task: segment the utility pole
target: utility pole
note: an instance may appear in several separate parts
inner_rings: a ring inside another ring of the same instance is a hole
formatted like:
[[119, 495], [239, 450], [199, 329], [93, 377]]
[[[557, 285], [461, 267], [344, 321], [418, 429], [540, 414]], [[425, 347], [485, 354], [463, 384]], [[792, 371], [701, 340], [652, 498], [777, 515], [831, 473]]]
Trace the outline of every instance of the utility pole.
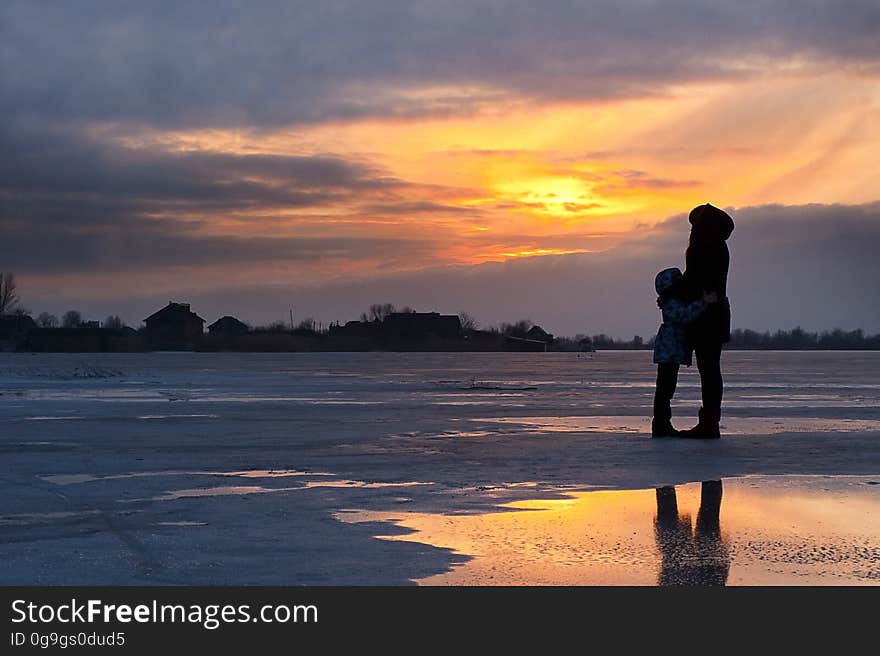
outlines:
[[290, 326], [291, 332], [294, 328], [293, 321], [293, 316], [292, 309], [291, 307], [289, 311], [290, 317]]

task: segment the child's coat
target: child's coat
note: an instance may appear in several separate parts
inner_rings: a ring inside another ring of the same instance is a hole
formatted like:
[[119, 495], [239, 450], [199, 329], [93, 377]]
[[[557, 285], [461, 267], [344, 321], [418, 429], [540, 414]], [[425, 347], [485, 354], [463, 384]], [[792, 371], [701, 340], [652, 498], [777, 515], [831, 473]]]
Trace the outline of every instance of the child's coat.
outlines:
[[655, 339], [653, 363], [667, 363], [691, 366], [692, 362], [692, 349], [688, 343], [687, 334], [687, 325], [700, 316], [706, 307], [705, 301], [699, 300], [689, 303], [675, 298], [671, 298], [663, 302], [662, 311], [663, 322]]

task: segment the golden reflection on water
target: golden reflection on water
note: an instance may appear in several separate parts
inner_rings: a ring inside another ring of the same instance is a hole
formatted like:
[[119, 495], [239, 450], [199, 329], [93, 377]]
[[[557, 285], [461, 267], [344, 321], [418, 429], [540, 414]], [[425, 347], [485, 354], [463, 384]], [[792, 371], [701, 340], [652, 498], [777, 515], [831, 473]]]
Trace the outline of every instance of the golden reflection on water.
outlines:
[[499, 512], [476, 515], [449, 515], [422, 513], [345, 513], [339, 517], [345, 521], [390, 521], [415, 532], [382, 539], [412, 541], [448, 548], [473, 558], [449, 572], [418, 581], [430, 585], [605, 585], [880, 584], [880, 486], [866, 485], [868, 479], [849, 477], [833, 480], [820, 477], [746, 477], [646, 490], [576, 492], [559, 499], [519, 501], [505, 504]]

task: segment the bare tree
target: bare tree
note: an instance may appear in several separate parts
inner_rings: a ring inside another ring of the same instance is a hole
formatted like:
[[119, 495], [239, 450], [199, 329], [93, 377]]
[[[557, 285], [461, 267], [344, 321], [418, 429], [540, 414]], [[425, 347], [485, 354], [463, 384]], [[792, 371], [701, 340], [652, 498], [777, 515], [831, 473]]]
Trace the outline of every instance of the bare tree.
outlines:
[[390, 303], [383, 304], [372, 304], [369, 309], [369, 314], [362, 314], [362, 320], [373, 321], [377, 320], [382, 321], [389, 314], [393, 313], [397, 310], [394, 305]]
[[117, 315], [110, 315], [103, 321], [103, 326], [105, 329], [116, 330], [122, 330], [125, 326], [125, 324], [121, 317]]
[[65, 328], [78, 328], [82, 323], [82, 317], [80, 312], [75, 310], [69, 310], [62, 316], [62, 326]]
[[316, 321], [312, 318], [309, 317], [304, 319], [298, 324], [297, 329], [303, 331], [307, 331], [316, 332]]
[[21, 298], [17, 295], [17, 286], [14, 274], [11, 272], [4, 273], [0, 271], [0, 315], [13, 313]]
[[54, 328], [58, 326], [59, 322], [58, 318], [54, 315], [47, 312], [42, 312], [36, 319], [38, 326], [45, 328]]
[[525, 337], [526, 335], [533, 325], [531, 321], [527, 319], [521, 319], [512, 324], [506, 323], [502, 323], [500, 327], [500, 332], [503, 334], [518, 337]]
[[287, 321], [275, 321], [267, 325], [254, 327], [254, 332], [261, 333], [290, 333], [291, 328]]
[[460, 312], [459, 317], [461, 325], [462, 330], [466, 332], [471, 332], [477, 330], [479, 324], [475, 318], [468, 313], [464, 312]]

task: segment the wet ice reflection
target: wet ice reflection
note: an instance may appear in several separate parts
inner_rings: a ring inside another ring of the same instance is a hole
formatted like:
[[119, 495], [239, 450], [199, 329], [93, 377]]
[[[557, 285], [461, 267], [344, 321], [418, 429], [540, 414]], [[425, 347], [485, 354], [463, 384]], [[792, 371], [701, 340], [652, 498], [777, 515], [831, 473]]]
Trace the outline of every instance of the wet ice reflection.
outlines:
[[382, 539], [420, 542], [450, 549], [473, 558], [449, 572], [419, 581], [423, 584], [462, 585], [597, 585], [875, 584], [880, 583], [880, 494], [876, 480], [862, 477], [797, 477], [749, 477], [635, 491], [601, 491], [570, 493], [560, 499], [523, 501], [505, 504], [499, 512], [475, 515], [450, 515], [419, 513], [340, 512], [340, 521], [389, 521], [413, 532]]
[[100, 476], [91, 474], [59, 474], [43, 476], [42, 479], [57, 485], [69, 485], [101, 481], [137, 478], [166, 477], [177, 476], [207, 476], [230, 477], [260, 478], [310, 477], [335, 476], [328, 472], [316, 472], [286, 469], [279, 470], [264, 470], [220, 471], [184, 471], [172, 470], [133, 472]]

